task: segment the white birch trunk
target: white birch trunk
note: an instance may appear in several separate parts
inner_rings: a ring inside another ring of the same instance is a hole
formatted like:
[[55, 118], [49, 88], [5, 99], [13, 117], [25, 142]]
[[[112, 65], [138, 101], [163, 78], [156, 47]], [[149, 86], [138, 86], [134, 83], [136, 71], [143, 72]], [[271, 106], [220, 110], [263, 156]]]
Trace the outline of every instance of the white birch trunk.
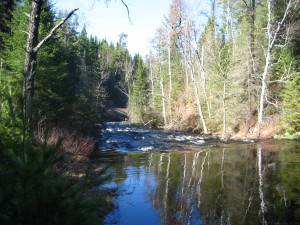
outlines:
[[[161, 57], [159, 53], [159, 66], [160, 82], [161, 93], [162, 103], [162, 113], [164, 121], [164, 125], [165, 127], [167, 123], [166, 112], [165, 96], [164, 85], [164, 81], [162, 75], [162, 71], [161, 64], [162, 66]], [[161, 40], [160, 41], [161, 43]]]
[[207, 94], [206, 87], [206, 77], [204, 67], [204, 46], [202, 46], [201, 61], [201, 76], [202, 80], [203, 90], [204, 95], [207, 106], [207, 109], [209, 118], [211, 118], [211, 113], [210, 106]]
[[198, 111], [200, 118], [203, 128], [204, 133], [208, 133], [208, 132], [205, 121], [204, 116], [202, 111], [201, 102], [199, 95], [199, 91], [195, 80], [195, 75], [192, 69], [190, 71], [191, 74], [191, 78], [194, 88], [195, 95], [197, 107], [198, 109]]
[[169, 80], [169, 105], [171, 106], [172, 89], [172, 76], [171, 61], [171, 35], [169, 31], [168, 40], [168, 64]]
[[154, 93], [155, 95], [154, 90], [154, 80], [153, 75], [152, 60], [150, 57], [150, 74], [151, 88], [152, 103], [153, 109], [154, 107]]
[[284, 24], [286, 18], [290, 11], [290, 9], [292, 5], [292, 0], [289, 1], [286, 7], [284, 15], [281, 20], [281, 21], [277, 23], [277, 27], [273, 34], [272, 33], [272, 25], [271, 16], [272, 12], [271, 5], [271, 0], [267, 0], [268, 6], [268, 22], [267, 26], [268, 44], [266, 54], [264, 70], [262, 76], [261, 90], [260, 97], [259, 105], [258, 120], [258, 135], [260, 135], [262, 125], [263, 121], [264, 111], [264, 107], [267, 90], [267, 84], [268, 74], [270, 66], [271, 60], [271, 52], [274, 46], [277, 39], [278, 34], [281, 28]]
[[225, 137], [226, 135], [226, 125], [227, 127], [226, 118], [226, 79], [224, 76], [223, 87], [223, 98], [222, 102], [223, 108], [223, 129], [222, 136]]
[[166, 113], [165, 99], [164, 88], [164, 84], [163, 79], [161, 76], [160, 83], [161, 92], [162, 102], [162, 112], [164, 121], [164, 125], [166, 125], [167, 124]]
[[188, 90], [189, 84], [188, 66], [187, 57], [186, 58], [187, 54], [187, 29], [185, 29], [185, 33], [184, 48], [184, 56], [185, 68], [186, 84], [186, 90]]

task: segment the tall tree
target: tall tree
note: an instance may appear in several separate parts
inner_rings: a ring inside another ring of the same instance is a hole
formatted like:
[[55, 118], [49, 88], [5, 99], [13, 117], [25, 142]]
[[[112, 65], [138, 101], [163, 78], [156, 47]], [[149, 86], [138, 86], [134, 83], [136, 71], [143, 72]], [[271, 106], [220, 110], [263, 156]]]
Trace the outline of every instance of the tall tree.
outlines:
[[24, 100], [24, 113], [23, 117], [24, 117], [25, 130], [31, 130], [32, 114], [32, 106], [34, 91], [34, 84], [35, 72], [37, 61], [37, 54], [40, 47], [54, 35], [55, 31], [61, 27], [78, 9], [72, 11], [59, 23], [55, 26], [53, 28], [46, 37], [44, 37], [40, 42], [38, 38], [40, 21], [42, 10], [43, 5], [46, 0], [33, 0], [31, 3], [31, 12], [29, 18], [28, 32], [25, 57], [24, 74], [23, 96]]
[[[272, 53], [273, 49], [276, 45], [277, 41], [278, 41], [280, 32], [282, 28], [286, 23], [286, 20], [289, 15], [294, 7], [297, 7], [298, 3], [298, 1], [289, 0], [286, 5], [284, 9], [284, 12], [281, 18], [277, 20], [276, 21], [275, 26], [273, 19], [272, 20], [273, 14], [271, 0], [267, 0], [267, 9], [268, 7], [267, 14], [267, 41], [266, 54], [264, 68], [261, 78], [261, 87], [259, 104], [258, 121], [258, 133], [260, 133], [263, 122], [263, 118], [266, 98], [268, 89], [268, 77], [271, 64]], [[284, 36], [285, 36], [289, 34], [285, 34]], [[286, 39], [289, 37], [285, 37]]]

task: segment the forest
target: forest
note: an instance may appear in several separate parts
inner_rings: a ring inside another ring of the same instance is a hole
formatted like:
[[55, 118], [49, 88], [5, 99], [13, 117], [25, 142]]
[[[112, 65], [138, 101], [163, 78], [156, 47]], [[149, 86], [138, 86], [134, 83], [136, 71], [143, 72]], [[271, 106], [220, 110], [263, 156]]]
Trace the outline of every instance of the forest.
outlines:
[[158, 29], [152, 43], [153, 50], [146, 57], [143, 65], [144, 69], [132, 84], [129, 102], [130, 118], [133, 122], [148, 123], [164, 127], [168, 129], [187, 130], [199, 133], [214, 133], [223, 137], [256, 137], [269, 138], [277, 134], [294, 134], [299, 132], [299, 87], [299, 1], [258, 1], [254, 0], [246, 1], [225, 0], [221, 1], [213, 0], [209, 1], [210, 10], [201, 14], [201, 9], [197, 9], [198, 14], [194, 13], [193, 6], [189, 1], [175, 0], [171, 4], [169, 14]]
[[104, 168], [86, 167], [82, 168], [82, 164], [92, 156], [104, 122], [110, 120], [109, 109], [126, 108], [130, 123], [171, 130], [190, 131], [206, 135], [213, 134], [225, 138], [268, 138], [276, 136], [287, 138], [300, 138], [300, 13], [298, 0], [210, 0], [208, 12], [195, 14], [190, 1], [172, 0], [169, 13], [158, 29], [151, 43], [153, 49], [144, 57], [138, 54], [132, 56], [127, 49], [125, 33], [120, 34], [118, 43], [114, 43], [87, 34], [85, 25], [81, 30], [75, 8], [72, 12], [56, 12], [50, 0], [1, 0], [0, 5], [0, 181], [0, 224], [97, 224], [95, 208], [103, 207], [103, 199], [97, 203], [84, 194], [87, 189], [108, 179]]

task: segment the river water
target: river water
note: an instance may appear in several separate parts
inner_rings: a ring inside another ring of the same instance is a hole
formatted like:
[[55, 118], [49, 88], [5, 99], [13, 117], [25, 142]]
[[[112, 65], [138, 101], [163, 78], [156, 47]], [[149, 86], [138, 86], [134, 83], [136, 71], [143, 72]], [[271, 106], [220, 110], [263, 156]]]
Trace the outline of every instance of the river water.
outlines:
[[124, 123], [108, 123], [99, 144], [99, 148], [103, 155], [103, 163], [109, 165], [114, 178], [105, 186], [117, 189], [117, 196], [115, 200], [117, 207], [105, 219], [104, 224], [131, 225], [188, 224], [300, 224], [300, 141], [279, 141], [273, 140], [258, 142], [245, 141], [241, 142], [229, 142], [221, 141], [216, 138], [202, 137], [196, 135], [177, 132], [165, 132], [140, 126], [132, 126]]

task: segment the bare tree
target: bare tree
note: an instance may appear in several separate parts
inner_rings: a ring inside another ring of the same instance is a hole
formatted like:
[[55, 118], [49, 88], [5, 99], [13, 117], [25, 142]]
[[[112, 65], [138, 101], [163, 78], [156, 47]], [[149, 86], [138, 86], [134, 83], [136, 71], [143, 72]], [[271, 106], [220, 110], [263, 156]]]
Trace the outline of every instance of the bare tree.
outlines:
[[271, 7], [272, 2], [271, 0], [267, 0], [268, 12], [267, 34], [267, 47], [266, 52], [264, 69], [263, 73], [261, 77], [261, 88], [259, 105], [258, 120], [258, 135], [260, 135], [263, 119], [265, 103], [267, 93], [268, 85], [268, 75], [271, 64], [272, 51], [278, 38], [279, 33], [281, 29], [285, 24], [287, 16], [290, 14], [293, 6], [295, 7], [298, 5], [298, 1], [293, 0], [289, 0], [287, 4], [285, 9], [284, 14], [281, 19], [275, 23], [272, 20], [272, 5]]

